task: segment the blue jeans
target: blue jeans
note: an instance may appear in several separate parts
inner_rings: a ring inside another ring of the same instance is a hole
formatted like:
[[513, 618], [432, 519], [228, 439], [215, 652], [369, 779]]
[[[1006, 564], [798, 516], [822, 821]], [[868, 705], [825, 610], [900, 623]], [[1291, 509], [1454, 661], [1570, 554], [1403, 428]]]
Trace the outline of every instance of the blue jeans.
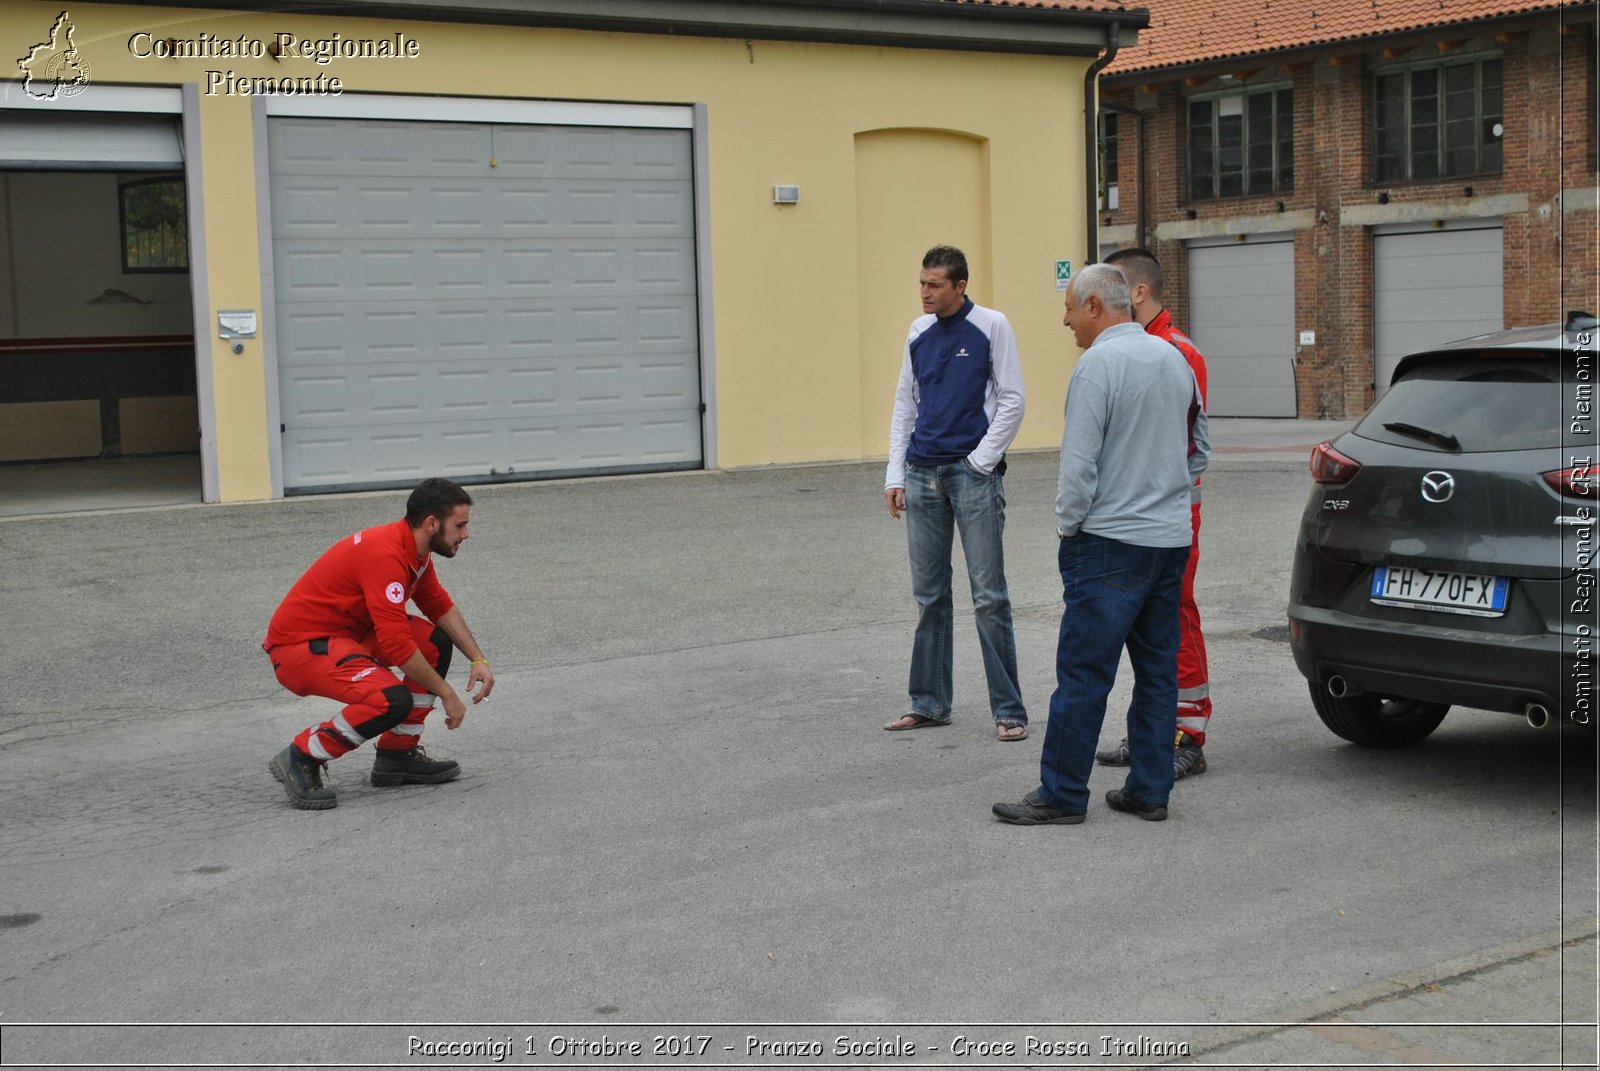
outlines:
[[905, 484], [907, 533], [913, 594], [919, 608], [909, 676], [909, 692], [914, 713], [939, 721], [950, 721], [953, 697], [953, 610], [951, 557], [954, 530], [959, 529], [969, 578], [994, 720], [1026, 725], [1027, 715], [1021, 699], [1012, 616], [1003, 565], [1004, 492], [1000, 474], [982, 475], [964, 461], [939, 465], [907, 465]]
[[1088, 534], [1061, 541], [1058, 559], [1063, 582], [1064, 609], [1057, 652], [1057, 687], [1052, 696], [1041, 760], [1041, 793], [1049, 804], [1077, 814], [1087, 810], [1088, 783], [1109, 694], [1116, 677], [1122, 648], [1127, 647], [1134, 675], [1134, 687], [1126, 718], [1130, 761], [1124, 793], [1147, 803], [1166, 805], [1173, 783], [1172, 756], [1176, 732], [1179, 603], [1188, 547], [1156, 548], [1138, 546]]

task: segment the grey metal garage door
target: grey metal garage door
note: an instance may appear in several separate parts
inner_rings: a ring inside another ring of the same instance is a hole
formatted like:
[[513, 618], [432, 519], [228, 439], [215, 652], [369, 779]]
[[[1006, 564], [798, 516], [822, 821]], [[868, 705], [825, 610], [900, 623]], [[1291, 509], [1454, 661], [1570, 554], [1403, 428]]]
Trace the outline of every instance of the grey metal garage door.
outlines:
[[403, 485], [430, 474], [469, 480], [698, 467], [703, 462], [690, 134], [677, 130], [273, 117], [268, 122], [277, 366], [283, 428], [283, 473], [286, 492]]
[[1213, 243], [1197, 241], [1189, 246], [1190, 335], [1208, 363], [1208, 413], [1219, 416], [1260, 417], [1293, 417], [1297, 414], [1293, 360], [1295, 342], [1293, 240], [1283, 235]]
[[1373, 241], [1374, 269], [1374, 355], [1376, 393], [1381, 395], [1387, 388], [1397, 362], [1409, 353], [1445, 342], [1503, 328], [1502, 294], [1503, 278], [1502, 230], [1498, 219], [1419, 229], [1394, 228], [1375, 231]]

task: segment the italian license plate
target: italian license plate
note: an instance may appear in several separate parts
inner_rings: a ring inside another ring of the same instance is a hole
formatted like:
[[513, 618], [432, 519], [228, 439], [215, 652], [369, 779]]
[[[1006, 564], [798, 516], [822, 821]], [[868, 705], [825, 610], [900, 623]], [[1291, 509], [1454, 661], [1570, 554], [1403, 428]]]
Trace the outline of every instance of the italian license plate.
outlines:
[[1374, 571], [1370, 594], [1372, 602], [1388, 606], [1428, 609], [1477, 616], [1493, 617], [1504, 615], [1509, 583], [1506, 578], [1491, 576], [1435, 571], [1417, 568], [1377, 566]]

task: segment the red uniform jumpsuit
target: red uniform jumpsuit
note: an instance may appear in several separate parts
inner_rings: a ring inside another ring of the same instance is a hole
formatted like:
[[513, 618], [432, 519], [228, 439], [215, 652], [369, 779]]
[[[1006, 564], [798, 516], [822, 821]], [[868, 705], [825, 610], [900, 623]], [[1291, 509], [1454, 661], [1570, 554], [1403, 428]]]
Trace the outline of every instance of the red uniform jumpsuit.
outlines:
[[[1199, 556], [1199, 534], [1201, 523], [1201, 487], [1198, 478], [1191, 492], [1192, 543], [1184, 575], [1180, 599], [1180, 644], [1178, 656], [1178, 674], [1179, 694], [1177, 724], [1180, 735], [1196, 746], [1204, 746], [1211, 707], [1209, 692], [1208, 665], [1200, 618], [1194, 595], [1194, 585]], [[1199, 388], [1202, 406], [1206, 403], [1207, 375], [1205, 360], [1190, 339], [1175, 329], [1169, 312], [1164, 309], [1146, 327], [1146, 331], [1171, 343], [1181, 351], [1194, 373]]]
[[[419, 651], [441, 677], [447, 673], [453, 646], [444, 631], [433, 623], [455, 605], [437, 578], [430, 554], [417, 555], [414, 533], [403, 520], [352, 534], [330, 548], [294, 584], [271, 619], [264, 644], [279, 682], [295, 694], [324, 696], [346, 704], [339, 715], [294, 737], [294, 747], [314, 761], [327, 762], [376, 737], [376, 748], [399, 751], [415, 746], [436, 698], [420, 683], [391, 671]], [[406, 614], [407, 601], [413, 599], [426, 618]]]

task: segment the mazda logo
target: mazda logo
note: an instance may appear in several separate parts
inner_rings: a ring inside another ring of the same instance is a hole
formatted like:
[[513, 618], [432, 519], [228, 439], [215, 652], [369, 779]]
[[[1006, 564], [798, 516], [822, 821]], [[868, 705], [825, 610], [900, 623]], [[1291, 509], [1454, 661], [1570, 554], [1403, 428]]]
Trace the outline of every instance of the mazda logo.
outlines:
[[1455, 488], [1455, 481], [1453, 476], [1446, 472], [1436, 470], [1426, 473], [1421, 479], [1421, 493], [1423, 498], [1430, 503], [1444, 503], [1452, 498]]

